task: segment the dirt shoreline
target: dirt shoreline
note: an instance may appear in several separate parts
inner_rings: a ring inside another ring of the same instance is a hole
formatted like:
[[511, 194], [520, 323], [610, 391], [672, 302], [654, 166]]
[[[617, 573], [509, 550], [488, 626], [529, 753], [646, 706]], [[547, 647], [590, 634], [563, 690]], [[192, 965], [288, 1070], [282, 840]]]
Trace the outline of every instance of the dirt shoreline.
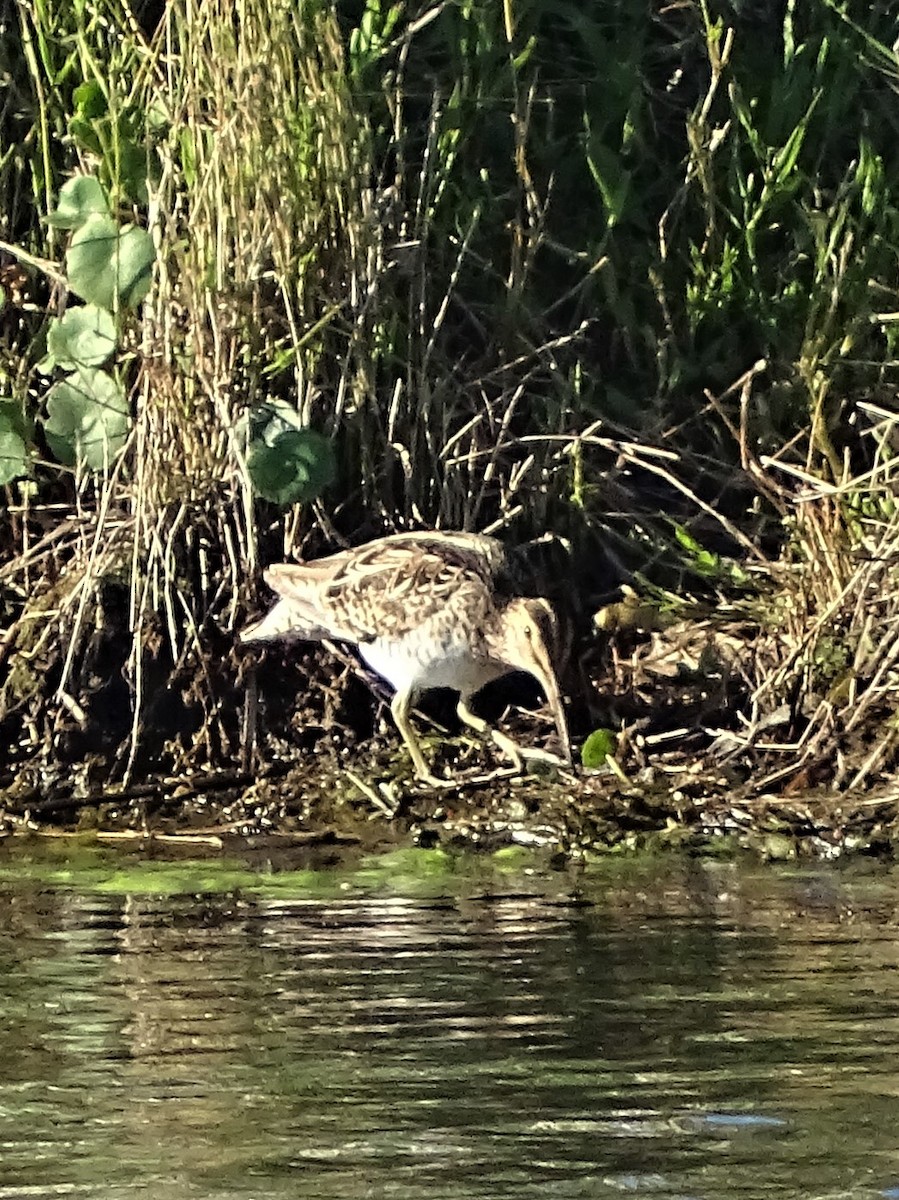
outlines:
[[[459, 730], [452, 694], [428, 693], [416, 718], [429, 761], [449, 785], [438, 790], [413, 779], [408, 757], [374, 683], [354, 663], [311, 646], [280, 647], [259, 658], [225, 652], [205, 662], [204, 689], [190, 670], [178, 681], [161, 673], [125, 784], [130, 709], [120, 673], [97, 669], [80, 716], [53, 703], [53, 670], [35, 671], [28, 702], [19, 706], [6, 763], [0, 763], [0, 837], [30, 830], [89, 833], [112, 842], [176, 845], [369, 845], [491, 849], [514, 845], [542, 847], [567, 859], [612, 852], [675, 849], [704, 854], [753, 853], [767, 859], [834, 858], [851, 852], [891, 856], [899, 842], [899, 784], [886, 759], [865, 789], [833, 785], [872, 758], [866, 730], [809, 745], [801, 740], [802, 718], [781, 711], [750, 724], [746, 682], [741, 672], [748, 645], [722, 621], [682, 623], [661, 631], [619, 630], [576, 642], [564, 684], [576, 758], [598, 730], [608, 742], [597, 769], [544, 767], [524, 776], [495, 775], [502, 762], [493, 750]], [[478, 709], [523, 747], [559, 749], [535, 683], [514, 675], [483, 690]]]
[[144, 783], [131, 789], [107, 788], [95, 794], [47, 796], [23, 784], [0, 791], [0, 837], [29, 832], [91, 835], [111, 844], [155, 843], [158, 847], [201, 846], [218, 851], [234, 845], [259, 848], [333, 846], [441, 848], [492, 851], [514, 845], [546, 849], [566, 859], [613, 852], [674, 849], [705, 854], [752, 852], [764, 859], [837, 858], [848, 853], [892, 856], [899, 841], [899, 784], [857, 797], [814, 789], [793, 796], [753, 794], [751, 786], [727, 787], [723, 779], [697, 769], [625, 783], [611, 771], [557, 770], [434, 789], [410, 780], [367, 771], [363, 765], [343, 766], [319, 754], [302, 762], [275, 764], [258, 777], [221, 772]]

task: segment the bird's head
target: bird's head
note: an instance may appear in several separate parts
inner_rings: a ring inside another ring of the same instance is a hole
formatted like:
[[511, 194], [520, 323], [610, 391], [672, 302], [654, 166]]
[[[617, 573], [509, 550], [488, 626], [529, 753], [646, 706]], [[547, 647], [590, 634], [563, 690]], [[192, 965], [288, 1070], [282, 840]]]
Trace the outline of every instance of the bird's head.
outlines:
[[558, 619], [549, 601], [539, 598], [521, 598], [510, 601], [503, 611], [501, 638], [502, 642], [501, 651], [503, 661], [513, 668], [532, 674], [542, 686], [552, 713], [566, 759], [572, 761], [567, 723], [555, 670], [554, 657], [558, 642], [559, 630]]

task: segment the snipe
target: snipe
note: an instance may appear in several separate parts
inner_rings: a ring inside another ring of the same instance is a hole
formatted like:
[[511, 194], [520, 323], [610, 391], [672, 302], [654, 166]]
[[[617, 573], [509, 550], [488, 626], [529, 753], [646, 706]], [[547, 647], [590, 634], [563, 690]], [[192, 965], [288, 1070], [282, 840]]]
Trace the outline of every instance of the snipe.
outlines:
[[436, 786], [448, 784], [432, 775], [409, 717], [411, 704], [421, 691], [442, 686], [459, 692], [458, 717], [481, 734], [488, 733], [519, 770], [525, 757], [550, 757], [521, 747], [471, 711], [470, 699], [488, 682], [517, 669], [535, 676], [546, 694], [567, 762], [571, 762], [567, 726], [551, 654], [556, 639], [557, 619], [548, 600], [505, 596], [502, 591], [506, 556], [501, 543], [489, 536], [467, 533], [404, 533], [388, 536], [307, 564], [276, 564], [265, 570], [264, 579], [280, 598], [267, 615], [241, 633], [241, 642], [272, 640], [279, 637], [355, 644], [367, 664], [396, 689], [390, 710], [410, 752], [418, 777]]

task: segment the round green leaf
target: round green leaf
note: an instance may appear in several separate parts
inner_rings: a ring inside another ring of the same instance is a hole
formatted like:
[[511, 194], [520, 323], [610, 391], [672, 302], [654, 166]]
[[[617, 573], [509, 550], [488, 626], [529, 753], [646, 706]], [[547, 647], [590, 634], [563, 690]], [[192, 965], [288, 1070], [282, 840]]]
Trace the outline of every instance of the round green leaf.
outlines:
[[93, 214], [75, 232], [66, 259], [68, 279], [71, 289], [85, 300], [112, 311], [122, 306], [136, 306], [149, 291], [155, 251], [150, 235], [138, 227], [129, 225], [122, 228], [108, 215]]
[[270, 442], [262, 437], [251, 440], [247, 460], [249, 473], [254, 487], [260, 495], [276, 504], [285, 505], [315, 499], [333, 480], [336, 471], [333, 448], [329, 439], [310, 428], [285, 429]]
[[292, 487], [295, 478], [292, 466], [287, 457], [278, 453], [274, 448], [258, 443], [252, 448], [248, 457], [248, 469], [255, 491], [263, 497], [277, 504], [287, 505], [291, 503]]
[[27, 474], [29, 469], [28, 452], [25, 442], [18, 432], [12, 427], [12, 423], [0, 413], [0, 486], [5, 485], [22, 476]]
[[605, 728], [600, 728], [591, 733], [584, 742], [581, 751], [581, 757], [582, 765], [588, 769], [598, 769], [604, 766], [608, 757], [613, 756], [617, 747], [617, 741], [613, 731]]
[[102, 215], [109, 216], [109, 208], [106, 196], [100, 182], [93, 176], [81, 175], [71, 179], [61, 188], [57, 208], [48, 218], [48, 222], [56, 228], [69, 229], [78, 229], [93, 216]]
[[116, 331], [113, 317], [109, 311], [94, 304], [88, 304], [81, 307], [71, 308], [60, 318], [54, 318], [50, 324], [47, 336], [48, 355], [53, 365], [69, 370], [82, 366], [101, 366], [110, 356], [116, 348]]
[[111, 375], [95, 368], [83, 368], [66, 377], [51, 388], [47, 396], [48, 417], [43, 424], [48, 444], [58, 459], [67, 465], [83, 464], [92, 470], [98, 471], [110, 466], [126, 442], [131, 423], [128, 401], [121, 383]]

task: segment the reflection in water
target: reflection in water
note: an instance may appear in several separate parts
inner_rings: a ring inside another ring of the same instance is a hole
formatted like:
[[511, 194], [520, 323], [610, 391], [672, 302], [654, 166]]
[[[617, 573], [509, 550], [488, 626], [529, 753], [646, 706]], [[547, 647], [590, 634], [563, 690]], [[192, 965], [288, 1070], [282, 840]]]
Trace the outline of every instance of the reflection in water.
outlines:
[[524, 881], [532, 894], [465, 895], [440, 901], [349, 895], [339, 901], [275, 902], [233, 897], [125, 899], [7, 885], [0, 895], [0, 1198], [26, 1195], [172, 1198], [363, 1197], [661, 1197], [884, 1196], [899, 1186], [895, 1117], [899, 1031], [895, 986], [899, 949], [889, 873], [749, 872], [715, 865], [622, 866], [576, 884], [562, 877]]

